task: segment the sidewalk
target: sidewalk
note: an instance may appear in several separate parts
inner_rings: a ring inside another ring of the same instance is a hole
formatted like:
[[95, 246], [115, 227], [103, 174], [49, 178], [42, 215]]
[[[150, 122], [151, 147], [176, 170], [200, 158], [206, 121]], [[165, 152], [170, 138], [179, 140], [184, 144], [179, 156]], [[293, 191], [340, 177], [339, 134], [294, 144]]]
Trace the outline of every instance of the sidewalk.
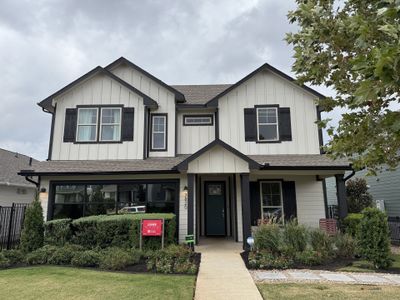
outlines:
[[281, 271], [277, 270], [272, 271], [256, 270], [250, 272], [255, 282], [312, 282], [316, 283], [320, 282], [327, 283], [360, 284], [389, 285], [400, 285], [400, 275], [383, 273], [360, 273], [340, 272], [336, 272], [312, 270], [285, 270]]
[[250, 274], [246, 268], [240, 254], [242, 251], [242, 244], [228, 240], [216, 239], [206, 239], [200, 241], [200, 246], [197, 246], [195, 250], [202, 253], [200, 268], [197, 280], [195, 295], [195, 300], [209, 300], [216, 299], [220, 300], [225, 299], [233, 300], [237, 299], [256, 300], [263, 300]]

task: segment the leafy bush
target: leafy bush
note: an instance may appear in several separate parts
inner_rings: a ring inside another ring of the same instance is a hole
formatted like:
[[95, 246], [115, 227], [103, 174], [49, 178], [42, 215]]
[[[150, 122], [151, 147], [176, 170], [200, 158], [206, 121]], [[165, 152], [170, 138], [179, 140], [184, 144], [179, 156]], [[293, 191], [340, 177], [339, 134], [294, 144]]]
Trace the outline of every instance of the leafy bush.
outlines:
[[100, 259], [100, 253], [96, 251], [92, 250], [87, 250], [85, 251], [79, 252], [75, 252], [71, 260], [71, 264], [74, 266], [81, 267], [94, 267], [99, 265]]
[[67, 244], [61, 247], [56, 247], [54, 251], [48, 258], [47, 262], [48, 264], [61, 265], [69, 265], [71, 262], [72, 257], [77, 253], [79, 253], [84, 249], [80, 246], [76, 245], [71, 245]]
[[33, 251], [27, 254], [25, 260], [27, 264], [31, 265], [35, 265], [46, 264], [48, 260], [48, 259], [57, 249], [57, 247], [49, 245], [46, 245]]
[[70, 219], [59, 219], [55, 220], [49, 221], [44, 224], [44, 232], [45, 244], [61, 246], [65, 245], [68, 241], [70, 241], [72, 235], [71, 224], [72, 220]]
[[197, 264], [195, 263], [194, 252], [190, 248], [183, 245], [171, 245], [163, 249], [159, 250], [148, 253], [147, 263], [147, 267], [149, 270], [153, 270], [160, 273], [174, 273], [195, 274], [197, 271]]
[[333, 248], [333, 242], [331, 238], [326, 232], [319, 229], [314, 229], [310, 231], [310, 245], [312, 249], [313, 250], [319, 253], [324, 259], [328, 259], [332, 257], [334, 253]]
[[281, 230], [277, 224], [264, 224], [260, 225], [254, 235], [254, 246], [256, 250], [261, 251], [265, 250], [265, 251], [269, 252], [273, 255], [279, 255], [282, 249], [282, 241]]
[[325, 258], [320, 252], [309, 249], [308, 249], [301, 252], [296, 253], [295, 258], [296, 263], [306, 266], [311, 266], [320, 265], [324, 262]]
[[249, 255], [249, 264], [251, 268], [262, 269], [287, 269], [293, 266], [294, 262], [293, 259], [289, 258], [290, 257], [282, 256], [278, 255], [278, 256], [274, 255], [267, 251], [259, 251], [257, 252], [251, 252]]
[[44, 236], [43, 216], [43, 212], [40, 201], [36, 199], [26, 208], [24, 223], [23, 228], [21, 233], [20, 246], [21, 250], [26, 253], [37, 249], [43, 246]]
[[[124, 214], [122, 215], [114, 215], [110, 216], [104, 215], [85, 217], [72, 221], [72, 233], [71, 242], [77, 244], [81, 245], [89, 249], [97, 247], [104, 248], [110, 247], [131, 248], [139, 248], [139, 240], [140, 220], [145, 218], [148, 219], [157, 219], [164, 218], [165, 222], [165, 245], [173, 244], [175, 241], [176, 223], [174, 214]], [[147, 249], [156, 249], [161, 247], [161, 239], [157, 237], [144, 238], [143, 247]]]
[[335, 253], [337, 257], [344, 258], [353, 258], [355, 254], [356, 250], [356, 241], [351, 235], [347, 234], [342, 234], [340, 233], [335, 236], [335, 247], [336, 245]]
[[135, 255], [136, 252], [114, 247], [111, 247], [106, 249], [101, 252], [99, 262], [99, 266], [101, 269], [114, 270], [121, 270], [125, 268], [130, 265], [132, 265], [139, 262], [140, 258], [140, 255]]
[[344, 232], [354, 237], [356, 237], [358, 234], [360, 227], [360, 223], [363, 216], [361, 213], [350, 213], [343, 221], [343, 228]]
[[9, 258], [7, 257], [6, 256], [3, 252], [4, 251], [0, 252], [0, 269], [5, 268], [6, 268], [12, 265], [12, 264]]
[[380, 269], [386, 269], [390, 267], [392, 263], [390, 256], [390, 246], [388, 222], [386, 214], [375, 208], [367, 208], [362, 211], [363, 216], [360, 225], [359, 238], [360, 252], [363, 257], [374, 264], [375, 268]]
[[21, 250], [15, 249], [12, 249], [8, 250], [4, 250], [1, 252], [9, 261], [11, 265], [15, 265], [20, 263], [23, 262], [24, 258], [24, 255]]
[[369, 194], [366, 180], [363, 178], [354, 178], [356, 179], [351, 179], [347, 181], [346, 186], [346, 191], [348, 207], [348, 211], [351, 213], [360, 213], [364, 209], [372, 206], [373, 202], [373, 197]]
[[296, 220], [292, 220], [286, 224], [283, 230], [283, 235], [284, 251], [286, 255], [294, 256], [296, 253], [301, 252], [305, 250], [307, 246], [308, 232], [305, 226], [298, 224]]

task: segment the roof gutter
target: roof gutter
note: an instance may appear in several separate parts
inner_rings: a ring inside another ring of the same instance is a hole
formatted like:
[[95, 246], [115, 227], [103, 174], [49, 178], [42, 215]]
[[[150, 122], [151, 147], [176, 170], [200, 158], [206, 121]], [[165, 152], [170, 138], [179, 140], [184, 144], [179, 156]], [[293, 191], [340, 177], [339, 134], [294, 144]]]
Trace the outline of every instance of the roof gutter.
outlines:
[[345, 182], [354, 176], [356, 172], [353, 168], [352, 171], [348, 176], [344, 177], [344, 180]]
[[35, 181], [30, 178], [28, 177], [30, 176], [25, 176], [25, 179], [29, 182], [33, 184], [39, 189], [40, 185], [40, 183]]

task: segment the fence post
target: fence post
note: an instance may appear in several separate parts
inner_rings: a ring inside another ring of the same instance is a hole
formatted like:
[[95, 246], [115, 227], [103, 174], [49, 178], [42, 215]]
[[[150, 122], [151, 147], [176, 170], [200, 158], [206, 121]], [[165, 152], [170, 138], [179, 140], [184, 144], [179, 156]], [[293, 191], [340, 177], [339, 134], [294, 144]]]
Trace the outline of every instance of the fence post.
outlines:
[[8, 236], [6, 249], [10, 249], [11, 241], [12, 225], [14, 213], [15, 207], [15, 203], [12, 203], [12, 205], [10, 215], [8, 231]]

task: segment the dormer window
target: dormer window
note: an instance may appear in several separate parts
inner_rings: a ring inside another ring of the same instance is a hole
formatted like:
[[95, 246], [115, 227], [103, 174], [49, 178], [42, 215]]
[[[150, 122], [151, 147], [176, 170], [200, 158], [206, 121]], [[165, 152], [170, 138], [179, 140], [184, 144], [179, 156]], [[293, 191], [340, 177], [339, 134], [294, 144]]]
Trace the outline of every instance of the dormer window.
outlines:
[[257, 107], [257, 140], [261, 142], [266, 141], [279, 141], [278, 116], [278, 107]]
[[80, 108], [78, 109], [77, 132], [77, 142], [95, 142], [97, 139], [98, 108]]

